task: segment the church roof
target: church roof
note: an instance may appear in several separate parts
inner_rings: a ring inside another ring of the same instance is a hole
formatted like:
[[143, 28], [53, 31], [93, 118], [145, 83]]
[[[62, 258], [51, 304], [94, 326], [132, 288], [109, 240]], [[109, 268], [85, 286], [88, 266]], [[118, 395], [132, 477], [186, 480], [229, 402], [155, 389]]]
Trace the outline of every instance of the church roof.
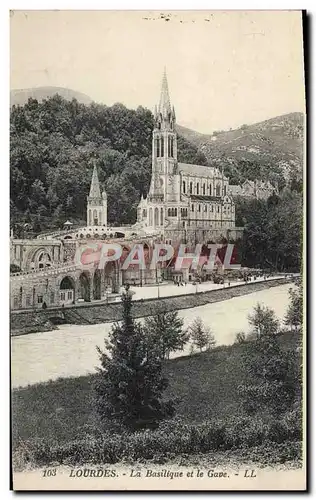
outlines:
[[97, 169], [96, 165], [95, 164], [93, 171], [90, 190], [89, 197], [94, 198], [101, 198], [100, 188], [99, 183]]
[[210, 202], [217, 202], [221, 200], [221, 198], [220, 197], [205, 195], [190, 195], [190, 199], [193, 201]]
[[[178, 165], [179, 171], [184, 173], [188, 175], [204, 177], [221, 177], [221, 173], [218, 168], [206, 166], [197, 165], [184, 163], [178, 163]], [[225, 175], [224, 178], [226, 179]]]

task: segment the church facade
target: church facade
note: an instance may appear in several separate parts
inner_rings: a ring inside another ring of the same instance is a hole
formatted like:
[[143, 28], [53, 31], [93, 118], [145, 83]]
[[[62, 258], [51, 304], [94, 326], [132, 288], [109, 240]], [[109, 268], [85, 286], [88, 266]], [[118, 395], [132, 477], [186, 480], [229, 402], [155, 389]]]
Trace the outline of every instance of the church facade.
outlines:
[[204, 242], [208, 240], [215, 241], [223, 237], [237, 239], [241, 234], [243, 229], [235, 227], [235, 204], [229, 188], [229, 179], [216, 167], [202, 166], [178, 162], [177, 151], [176, 117], [174, 107], [171, 106], [166, 73], [164, 72], [159, 105], [155, 107], [154, 117], [155, 121], [152, 140], [152, 172], [150, 188], [146, 198], [142, 197], [138, 206], [137, 215], [137, 226], [150, 231], [157, 231], [166, 242]]

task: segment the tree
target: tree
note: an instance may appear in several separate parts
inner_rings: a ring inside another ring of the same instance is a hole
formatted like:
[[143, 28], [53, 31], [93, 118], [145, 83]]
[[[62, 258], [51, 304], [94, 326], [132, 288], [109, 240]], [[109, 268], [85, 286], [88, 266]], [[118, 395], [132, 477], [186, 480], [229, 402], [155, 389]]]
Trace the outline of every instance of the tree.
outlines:
[[163, 377], [160, 354], [156, 346], [149, 342], [140, 324], [134, 321], [131, 314], [132, 304], [131, 296], [127, 286], [122, 296], [123, 318], [122, 323], [113, 325], [109, 341], [105, 341], [106, 351], [102, 352], [98, 346], [97, 350], [100, 356], [101, 366], [98, 370], [98, 375], [96, 383], [97, 407], [102, 420], [110, 420], [131, 430], [147, 427], [157, 426], [159, 421], [173, 414], [174, 409], [170, 401], [162, 402], [162, 394], [168, 384], [167, 380]]
[[206, 348], [206, 350], [210, 350], [216, 343], [214, 336], [211, 331], [209, 327], [205, 326], [203, 322], [200, 317], [197, 317], [189, 327], [188, 330], [189, 337], [191, 338], [192, 344], [192, 352], [196, 346], [202, 353], [203, 348]]
[[148, 340], [155, 344], [158, 348], [160, 353], [161, 359], [169, 358], [171, 352], [178, 350], [183, 350], [184, 346], [188, 340], [189, 337], [187, 332], [183, 328], [183, 320], [178, 315], [177, 311], [168, 312], [164, 311], [145, 319], [144, 327], [148, 336]]
[[240, 344], [245, 343], [246, 339], [246, 336], [244, 332], [237, 332], [235, 338], [235, 342], [233, 343], [238, 344]]
[[291, 326], [291, 329], [294, 325], [295, 330], [302, 326], [303, 322], [303, 293], [302, 282], [297, 287], [297, 289], [290, 289], [289, 291], [290, 301], [284, 321], [285, 324]]
[[282, 351], [279, 343], [278, 326], [278, 322], [275, 317], [274, 311], [268, 308], [262, 307], [258, 304], [254, 309], [254, 313], [249, 316], [249, 322], [253, 327], [253, 332], [255, 335], [254, 341], [246, 343], [246, 348], [243, 354], [243, 363], [246, 374], [246, 378], [243, 384], [239, 388], [239, 392], [242, 398], [242, 404], [244, 409], [249, 415], [259, 411], [279, 414], [287, 410], [293, 403], [299, 387], [300, 374], [297, 371], [297, 364], [294, 359], [295, 355], [290, 349], [286, 351]]
[[10, 275], [12, 272], [12, 274], [14, 273], [21, 272], [21, 269], [18, 265], [14, 264], [10, 264]]
[[268, 334], [277, 335], [279, 328], [279, 322], [275, 315], [275, 312], [271, 309], [259, 303], [254, 307], [254, 312], [248, 316], [248, 321], [252, 328], [250, 335], [250, 337], [260, 338], [261, 337]]
[[[98, 167], [101, 190], [105, 186], [108, 191], [108, 210], [109, 221], [118, 224], [136, 222], [136, 209], [142, 194], [147, 194], [150, 185], [151, 169], [152, 132], [154, 122], [152, 113], [141, 106], [133, 111], [118, 103], [108, 106], [95, 103], [87, 106], [74, 100], [70, 102], [57, 95], [39, 102], [30, 99], [24, 106], [13, 106], [10, 115], [10, 195], [14, 209], [11, 212], [12, 222], [17, 222], [28, 208], [33, 215], [40, 205], [47, 208], [47, 216], [58, 225], [54, 218], [54, 212], [60, 205], [64, 218], [80, 219], [86, 214], [86, 199], [90, 186], [92, 171], [90, 164], [93, 157]], [[179, 135], [178, 150], [179, 161], [206, 164], [206, 158], [198, 148]]]

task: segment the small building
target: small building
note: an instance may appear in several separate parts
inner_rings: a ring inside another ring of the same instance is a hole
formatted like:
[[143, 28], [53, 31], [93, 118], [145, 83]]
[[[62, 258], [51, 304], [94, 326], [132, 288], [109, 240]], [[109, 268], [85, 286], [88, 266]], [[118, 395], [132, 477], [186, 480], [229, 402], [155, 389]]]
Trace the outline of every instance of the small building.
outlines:
[[266, 181], [258, 180], [253, 181], [246, 179], [242, 185], [229, 185], [229, 193], [233, 198], [238, 196], [246, 198], [253, 198], [267, 200], [270, 196], [274, 194], [278, 194], [278, 188], [273, 186], [270, 181]]

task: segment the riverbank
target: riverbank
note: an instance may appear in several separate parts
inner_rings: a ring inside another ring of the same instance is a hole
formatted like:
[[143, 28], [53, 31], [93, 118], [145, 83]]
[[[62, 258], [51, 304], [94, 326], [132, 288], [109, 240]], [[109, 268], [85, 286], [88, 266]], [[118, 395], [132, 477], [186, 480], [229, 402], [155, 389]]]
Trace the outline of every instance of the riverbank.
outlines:
[[[16, 336], [11, 337], [11, 378], [13, 387], [25, 386], [50, 380], [55, 380], [61, 377], [71, 377], [92, 374], [99, 362], [96, 346], [102, 347], [109, 336], [113, 323], [108, 323], [89, 325], [60, 325], [57, 330], [47, 332]], [[250, 329], [248, 319], [248, 315], [258, 303], [273, 309], [282, 326], [289, 302], [289, 289], [293, 286], [289, 283], [219, 302], [209, 303], [196, 307], [179, 310], [178, 315], [183, 320], [185, 329], [198, 317], [211, 329], [214, 334], [217, 345], [231, 345], [235, 340], [237, 331], [248, 333]], [[179, 357], [189, 355], [191, 348], [190, 342], [184, 346], [183, 351], [177, 351], [171, 354], [172, 357]], [[143, 322], [143, 318], [137, 321]]]
[[[92, 325], [120, 321], [122, 318], [122, 307], [120, 302], [107, 304], [97, 303], [87, 303], [83, 305], [76, 305], [62, 309], [60, 308], [52, 308], [44, 310], [34, 310], [12, 311], [10, 324], [12, 336], [16, 336], [40, 332], [45, 332], [53, 330], [56, 324]], [[163, 310], [167, 311], [182, 310], [196, 307], [227, 300], [233, 298], [278, 286], [292, 281], [288, 278], [280, 277], [272, 280], [260, 281], [254, 281], [243, 284], [235, 284], [210, 290], [178, 295], [167, 296], [159, 298], [152, 298], [137, 300], [133, 301], [133, 314], [134, 318], [139, 318], [149, 316]]]
[[[200, 465], [204, 453], [216, 453], [222, 450], [237, 450], [237, 462], [255, 462], [260, 466], [293, 460], [298, 468], [301, 454], [299, 438], [296, 434], [292, 438], [288, 427], [280, 442], [272, 433], [276, 430], [268, 423], [263, 425], [260, 415], [252, 422], [244, 412], [241, 403], [238, 388], [247, 376], [247, 368], [243, 361], [245, 349], [249, 351], [251, 343], [217, 347], [210, 351], [163, 362], [163, 370], [169, 381], [165, 396], [176, 402], [176, 419], [163, 424], [163, 428], [154, 432], [154, 441], [149, 434], [122, 437], [104, 429], [106, 439], [100, 441], [99, 417], [95, 410], [95, 386], [96, 373], [85, 376], [61, 379], [12, 390], [12, 432], [15, 469], [24, 470], [28, 467], [40, 467], [48, 464], [81, 466], [88, 463], [117, 464], [124, 459], [139, 464], [147, 460], [153, 464], [170, 462], [194, 464], [194, 454]], [[296, 348], [301, 339], [296, 332], [283, 332], [279, 338], [281, 350], [292, 350], [296, 363], [301, 363]], [[242, 439], [242, 446], [235, 441], [236, 434]], [[198, 439], [199, 433], [204, 436], [203, 441]], [[209, 443], [201, 449], [200, 443]], [[206, 430], [209, 438], [204, 440]], [[293, 430], [298, 424], [294, 421]], [[247, 424], [244, 430], [243, 422]]]

